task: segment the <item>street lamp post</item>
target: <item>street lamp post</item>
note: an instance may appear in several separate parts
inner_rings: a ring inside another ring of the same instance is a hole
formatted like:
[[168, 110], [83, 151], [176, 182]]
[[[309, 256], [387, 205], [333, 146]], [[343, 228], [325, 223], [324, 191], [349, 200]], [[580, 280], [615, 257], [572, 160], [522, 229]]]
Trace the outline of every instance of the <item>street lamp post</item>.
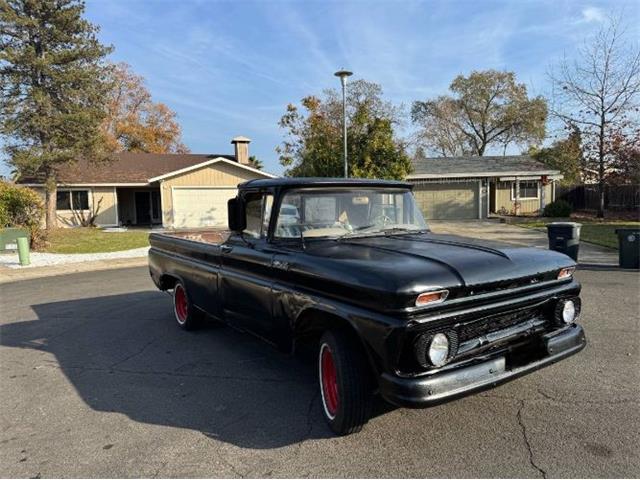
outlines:
[[334, 75], [340, 78], [342, 89], [343, 116], [343, 132], [344, 154], [344, 177], [348, 178], [347, 139], [346, 109], [346, 93], [345, 95], [346, 88], [347, 78], [353, 74], [352, 72], [345, 70], [339, 70]]

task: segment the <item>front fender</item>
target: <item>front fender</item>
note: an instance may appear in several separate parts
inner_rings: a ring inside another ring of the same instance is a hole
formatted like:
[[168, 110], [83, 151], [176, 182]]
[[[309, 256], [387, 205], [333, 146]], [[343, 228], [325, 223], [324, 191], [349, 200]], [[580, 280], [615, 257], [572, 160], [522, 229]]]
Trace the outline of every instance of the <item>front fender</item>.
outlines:
[[321, 297], [313, 294], [274, 288], [274, 318], [286, 322], [286, 327], [290, 334], [291, 342], [288, 346], [291, 350], [294, 346], [295, 335], [302, 321], [310, 316], [325, 316], [340, 320], [350, 327], [360, 341], [375, 372], [379, 374], [383, 372], [392, 370], [389, 364], [387, 341], [395, 329], [406, 326], [406, 322], [337, 301]]

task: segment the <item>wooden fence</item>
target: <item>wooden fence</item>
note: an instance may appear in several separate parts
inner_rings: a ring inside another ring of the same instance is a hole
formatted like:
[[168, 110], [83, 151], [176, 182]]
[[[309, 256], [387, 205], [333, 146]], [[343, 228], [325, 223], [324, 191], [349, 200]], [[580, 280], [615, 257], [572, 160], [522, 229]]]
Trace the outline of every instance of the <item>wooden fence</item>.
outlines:
[[[556, 186], [556, 199], [561, 199], [566, 201], [571, 204], [574, 210], [597, 210], [599, 206], [599, 196], [598, 185], [588, 185]], [[640, 209], [640, 185], [605, 185], [605, 209], [610, 210], [636, 210]]]

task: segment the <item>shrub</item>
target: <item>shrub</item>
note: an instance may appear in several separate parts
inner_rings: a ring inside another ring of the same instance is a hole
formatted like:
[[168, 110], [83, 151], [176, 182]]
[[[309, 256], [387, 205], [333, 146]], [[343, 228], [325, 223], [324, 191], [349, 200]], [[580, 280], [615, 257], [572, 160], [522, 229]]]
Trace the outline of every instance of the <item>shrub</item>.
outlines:
[[43, 244], [45, 239], [42, 227], [42, 219], [44, 212], [44, 205], [39, 195], [33, 190], [29, 188], [17, 186], [0, 180], [0, 228], [9, 227], [19, 227], [28, 229], [31, 236], [31, 247], [35, 248]]
[[5, 227], [9, 225], [10, 221], [9, 211], [8, 211], [7, 207], [4, 203], [0, 203], [0, 229]]
[[572, 209], [571, 205], [567, 202], [563, 200], [556, 200], [550, 203], [545, 206], [543, 213], [544, 217], [568, 217], [572, 214]]

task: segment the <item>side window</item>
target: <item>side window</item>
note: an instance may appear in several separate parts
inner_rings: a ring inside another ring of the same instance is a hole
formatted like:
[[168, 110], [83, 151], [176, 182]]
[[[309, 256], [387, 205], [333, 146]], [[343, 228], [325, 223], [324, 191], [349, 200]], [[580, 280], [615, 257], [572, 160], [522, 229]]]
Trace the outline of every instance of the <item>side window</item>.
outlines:
[[273, 204], [273, 196], [269, 194], [265, 195], [259, 194], [252, 194], [246, 198], [246, 227], [243, 233], [254, 238], [266, 237], [267, 233]]
[[262, 210], [262, 195], [255, 194], [247, 197], [245, 210], [246, 212], [246, 227], [243, 232], [244, 234], [254, 238], [259, 238], [261, 230]]

